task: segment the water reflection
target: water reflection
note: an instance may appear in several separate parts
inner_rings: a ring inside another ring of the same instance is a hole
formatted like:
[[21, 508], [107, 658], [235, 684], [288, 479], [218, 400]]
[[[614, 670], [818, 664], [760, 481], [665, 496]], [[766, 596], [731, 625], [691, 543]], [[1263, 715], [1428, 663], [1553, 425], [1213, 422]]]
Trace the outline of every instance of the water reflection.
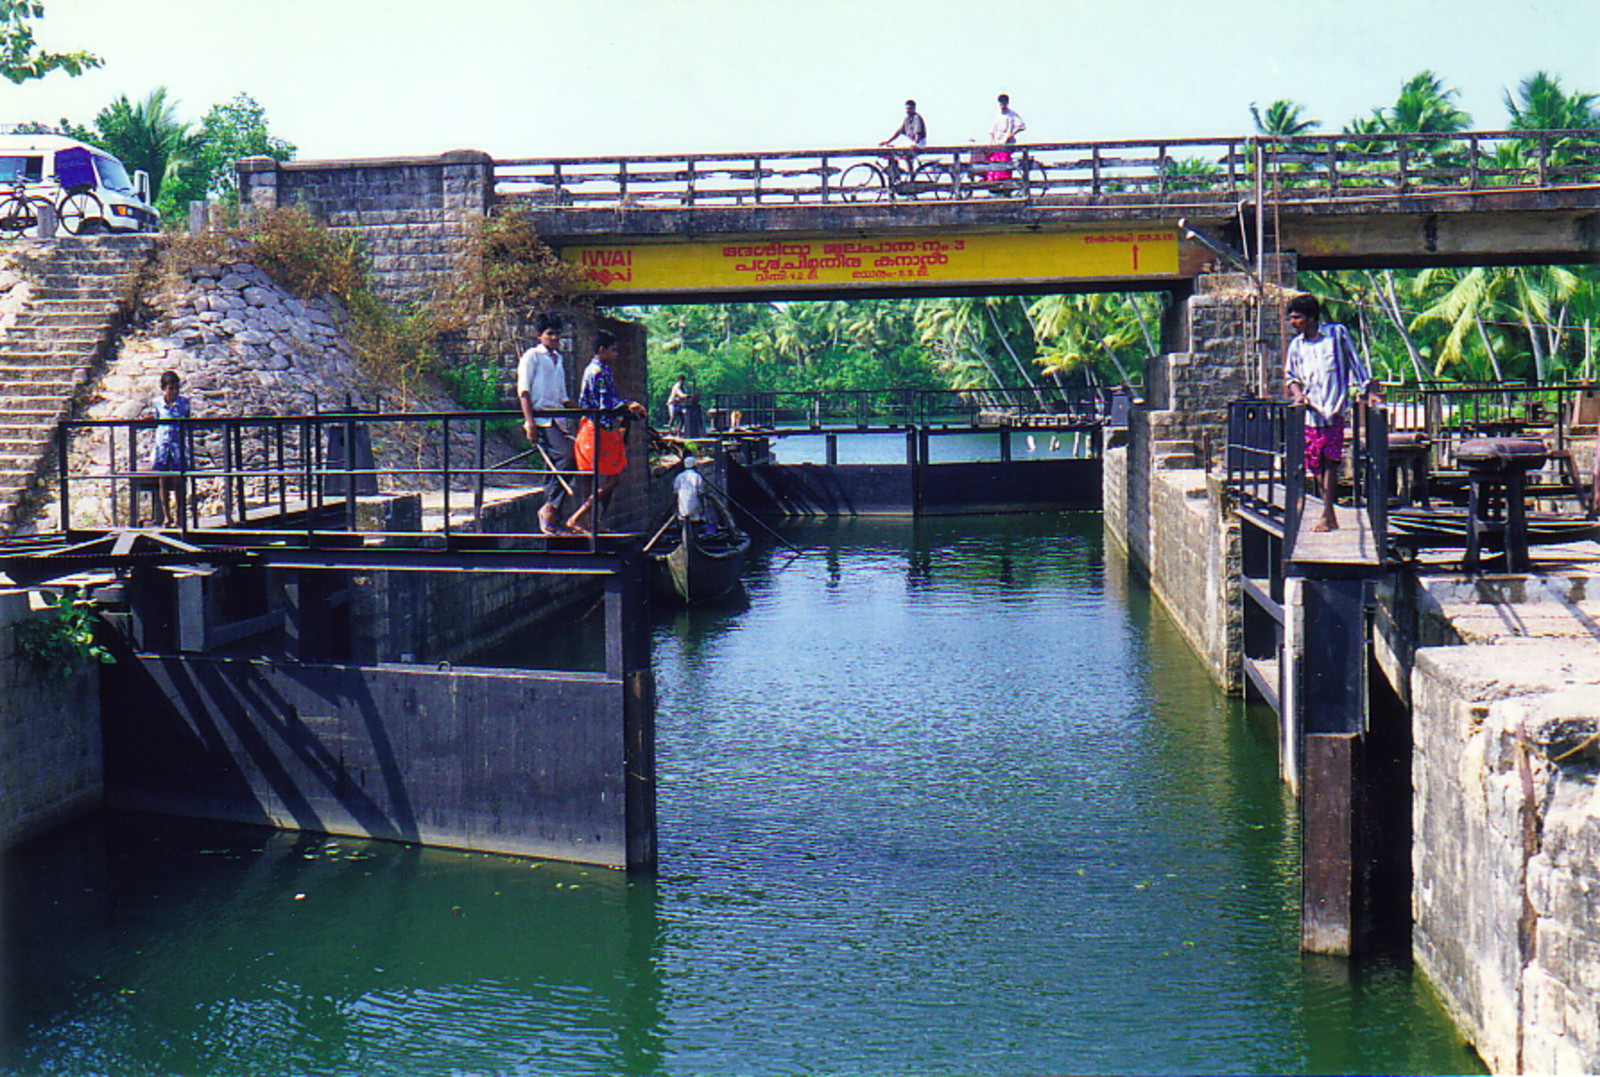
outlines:
[[783, 530], [803, 556], [773, 546], [752, 562], [747, 606], [661, 613], [655, 627], [662, 869], [658, 881], [631, 881], [610, 871], [149, 819], [108, 820], [36, 843], [10, 858], [5, 884], [3, 1063], [12, 1072], [152, 1074], [653, 1073], [1468, 1072], [1477, 1068], [1407, 964], [1306, 961], [1297, 953], [1295, 837], [1267, 723], [1220, 696], [1145, 592], [1102, 547], [1095, 515], [977, 520], [815, 522]]
[[571, 1071], [652, 1073], [664, 1062], [662, 927], [656, 884], [610, 871], [152, 817], [107, 817], [33, 843], [6, 861], [3, 1037], [0, 1061], [15, 1072], [140, 1074], [510, 1072], [552, 1058]]

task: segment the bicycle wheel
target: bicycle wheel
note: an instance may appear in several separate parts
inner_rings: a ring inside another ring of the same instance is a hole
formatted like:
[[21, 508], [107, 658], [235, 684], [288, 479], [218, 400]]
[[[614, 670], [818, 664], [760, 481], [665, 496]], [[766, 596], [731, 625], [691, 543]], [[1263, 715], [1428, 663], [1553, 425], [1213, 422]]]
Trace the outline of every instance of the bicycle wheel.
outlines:
[[95, 234], [104, 224], [103, 208], [100, 201], [96, 195], [86, 190], [66, 195], [57, 207], [59, 221], [65, 231], [73, 235]]
[[0, 203], [0, 234], [14, 237], [37, 225], [37, 216], [26, 198], [15, 195], [8, 195]]
[[1044, 165], [1038, 161], [1029, 158], [1017, 172], [1020, 183], [1018, 194], [1030, 200], [1043, 196], [1049, 192], [1049, 180], [1048, 173]]
[[857, 162], [844, 170], [839, 179], [839, 192], [846, 202], [876, 202], [885, 199], [889, 190], [882, 170], [876, 165], [869, 162]]
[[924, 195], [939, 200], [948, 200], [954, 198], [956, 193], [956, 178], [947, 163], [929, 160], [919, 163], [911, 182], [912, 191], [917, 195]]

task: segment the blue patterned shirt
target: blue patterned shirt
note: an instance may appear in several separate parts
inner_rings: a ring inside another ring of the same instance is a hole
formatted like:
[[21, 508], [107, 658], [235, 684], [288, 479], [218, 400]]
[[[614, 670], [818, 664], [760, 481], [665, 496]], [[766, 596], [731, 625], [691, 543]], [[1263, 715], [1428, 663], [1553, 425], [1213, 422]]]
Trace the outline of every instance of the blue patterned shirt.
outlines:
[[[577, 403], [579, 408], [611, 410], [626, 406], [631, 403], [617, 392], [611, 369], [596, 356], [590, 360], [583, 373], [580, 391]], [[617, 415], [600, 415], [594, 420], [598, 428], [606, 430], [616, 429], [622, 420]]]

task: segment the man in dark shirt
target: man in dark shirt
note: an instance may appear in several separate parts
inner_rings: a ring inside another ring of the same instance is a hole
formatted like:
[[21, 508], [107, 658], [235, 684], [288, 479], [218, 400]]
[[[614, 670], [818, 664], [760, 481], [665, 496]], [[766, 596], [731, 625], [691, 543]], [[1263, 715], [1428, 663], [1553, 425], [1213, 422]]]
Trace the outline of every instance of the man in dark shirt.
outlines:
[[887, 163], [890, 182], [897, 183], [903, 174], [908, 177], [914, 172], [916, 150], [926, 145], [927, 138], [925, 121], [916, 110], [916, 101], [908, 99], [905, 103], [906, 113], [898, 129], [887, 139], [880, 142], [880, 146], [888, 147], [902, 137], [910, 143], [909, 147], [901, 148], [897, 154], [888, 155]]

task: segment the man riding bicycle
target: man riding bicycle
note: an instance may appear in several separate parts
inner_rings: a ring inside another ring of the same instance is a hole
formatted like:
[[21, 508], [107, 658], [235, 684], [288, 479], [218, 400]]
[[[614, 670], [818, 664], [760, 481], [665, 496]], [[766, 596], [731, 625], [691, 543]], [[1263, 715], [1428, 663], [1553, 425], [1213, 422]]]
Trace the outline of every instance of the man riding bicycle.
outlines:
[[916, 110], [916, 101], [908, 99], [905, 103], [906, 114], [899, 127], [889, 138], [878, 144], [883, 147], [888, 147], [902, 137], [909, 141], [910, 146], [898, 148], [898, 152], [886, 155], [888, 176], [891, 184], [897, 184], [901, 178], [901, 159], [905, 162], [904, 174], [907, 178], [916, 171], [916, 151], [926, 145], [927, 137], [925, 122]]

